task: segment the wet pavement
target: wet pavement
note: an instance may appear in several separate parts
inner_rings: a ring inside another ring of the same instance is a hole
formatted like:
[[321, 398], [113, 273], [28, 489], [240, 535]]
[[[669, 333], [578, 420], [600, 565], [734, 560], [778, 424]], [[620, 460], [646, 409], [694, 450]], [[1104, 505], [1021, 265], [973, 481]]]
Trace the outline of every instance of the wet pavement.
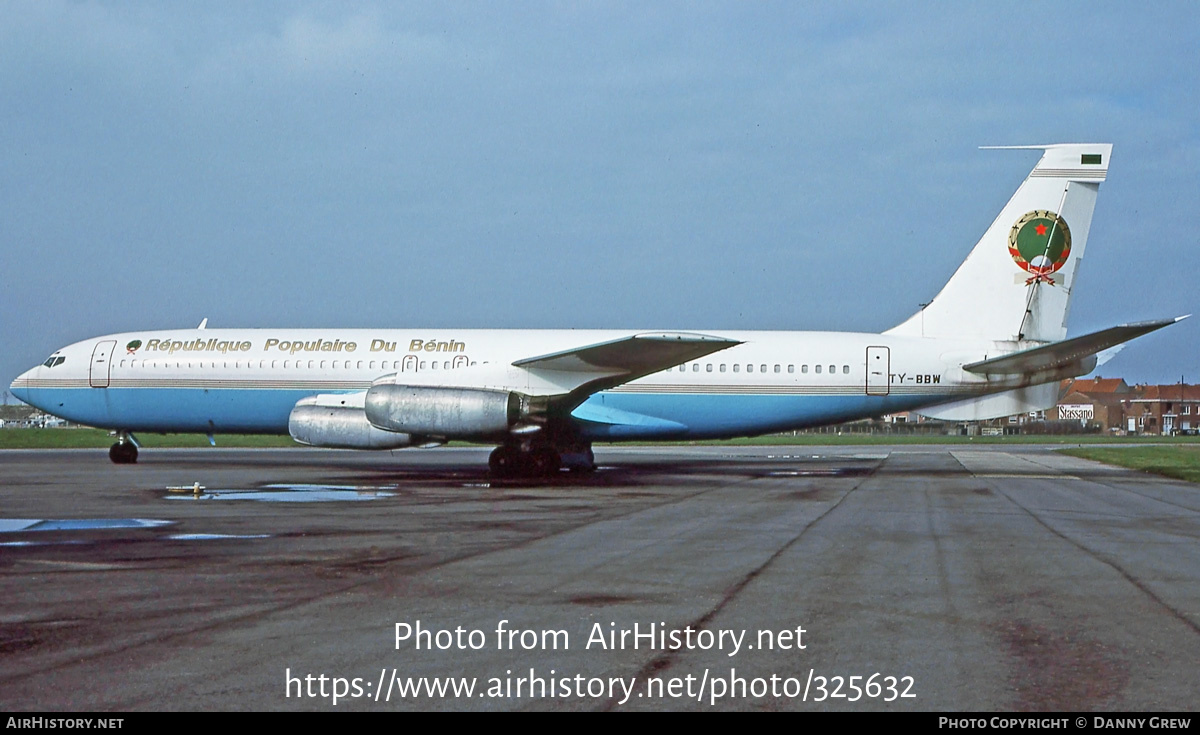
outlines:
[[[146, 450], [136, 466], [111, 466], [102, 450], [0, 452], [0, 707], [11, 710], [127, 709], [719, 709], [1106, 710], [1191, 709], [1200, 681], [1200, 493], [1196, 486], [1057, 455], [1040, 447], [719, 447], [597, 448], [598, 472], [539, 481], [490, 480], [483, 448], [360, 453], [301, 450]], [[422, 676], [476, 682], [471, 695], [404, 691]]]

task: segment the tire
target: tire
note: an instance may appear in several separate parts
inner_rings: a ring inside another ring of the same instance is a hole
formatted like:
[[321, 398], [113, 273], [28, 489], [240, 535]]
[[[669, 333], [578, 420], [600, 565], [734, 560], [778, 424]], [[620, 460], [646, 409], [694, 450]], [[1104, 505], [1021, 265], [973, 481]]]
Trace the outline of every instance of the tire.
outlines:
[[581, 450], [569, 452], [564, 464], [571, 473], [590, 473], [596, 471], [595, 457], [593, 451], [590, 447], [586, 447]]
[[530, 475], [537, 477], [548, 477], [556, 475], [561, 467], [561, 459], [559, 453], [551, 447], [541, 447], [531, 451], [529, 457]]
[[493, 476], [503, 478], [518, 475], [523, 464], [521, 453], [513, 447], [501, 445], [494, 450], [489, 457], [489, 470]]
[[138, 451], [136, 446], [131, 442], [113, 444], [109, 451], [109, 457], [112, 462], [116, 464], [136, 464]]

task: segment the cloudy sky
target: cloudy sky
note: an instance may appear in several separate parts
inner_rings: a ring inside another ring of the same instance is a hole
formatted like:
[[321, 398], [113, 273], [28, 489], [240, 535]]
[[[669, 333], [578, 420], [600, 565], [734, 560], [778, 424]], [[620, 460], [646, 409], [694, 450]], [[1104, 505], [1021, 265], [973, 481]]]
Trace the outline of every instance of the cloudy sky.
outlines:
[[[1200, 4], [1192, 3], [538, 3], [120, 3], [39, 1], [0, 2], [0, 376], [4, 384], [63, 344], [107, 332], [192, 326], [208, 316], [210, 326], [745, 328], [879, 331], [900, 322], [937, 292], [1036, 161], [1037, 152], [978, 151], [978, 145], [1109, 141], [1115, 145], [1108, 183], [1103, 184], [1072, 312], [1072, 335], [1124, 322], [1195, 312], [1200, 276]], [[1200, 317], [1134, 343], [1100, 371], [1135, 381], [1200, 382]]]

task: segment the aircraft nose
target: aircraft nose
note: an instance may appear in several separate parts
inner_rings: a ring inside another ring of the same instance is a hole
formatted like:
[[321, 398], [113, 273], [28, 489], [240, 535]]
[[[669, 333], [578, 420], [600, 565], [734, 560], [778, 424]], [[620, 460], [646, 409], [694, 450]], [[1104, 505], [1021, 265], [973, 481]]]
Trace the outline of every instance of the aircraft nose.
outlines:
[[31, 403], [31, 397], [32, 381], [35, 379], [41, 366], [25, 371], [13, 381], [10, 386], [10, 392], [17, 398], [23, 402], [27, 403]]

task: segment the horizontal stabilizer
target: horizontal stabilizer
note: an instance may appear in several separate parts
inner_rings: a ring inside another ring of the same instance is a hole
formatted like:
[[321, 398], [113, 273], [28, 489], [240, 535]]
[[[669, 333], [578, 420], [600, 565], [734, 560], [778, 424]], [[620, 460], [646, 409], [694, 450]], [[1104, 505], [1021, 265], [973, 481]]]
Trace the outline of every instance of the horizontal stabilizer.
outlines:
[[963, 370], [982, 375], [1005, 375], [1028, 374], [1054, 370], [1076, 363], [1095, 354], [1135, 338], [1178, 322], [1188, 317], [1182, 316], [1177, 318], [1142, 322], [1118, 326], [1081, 336], [965, 365]]

